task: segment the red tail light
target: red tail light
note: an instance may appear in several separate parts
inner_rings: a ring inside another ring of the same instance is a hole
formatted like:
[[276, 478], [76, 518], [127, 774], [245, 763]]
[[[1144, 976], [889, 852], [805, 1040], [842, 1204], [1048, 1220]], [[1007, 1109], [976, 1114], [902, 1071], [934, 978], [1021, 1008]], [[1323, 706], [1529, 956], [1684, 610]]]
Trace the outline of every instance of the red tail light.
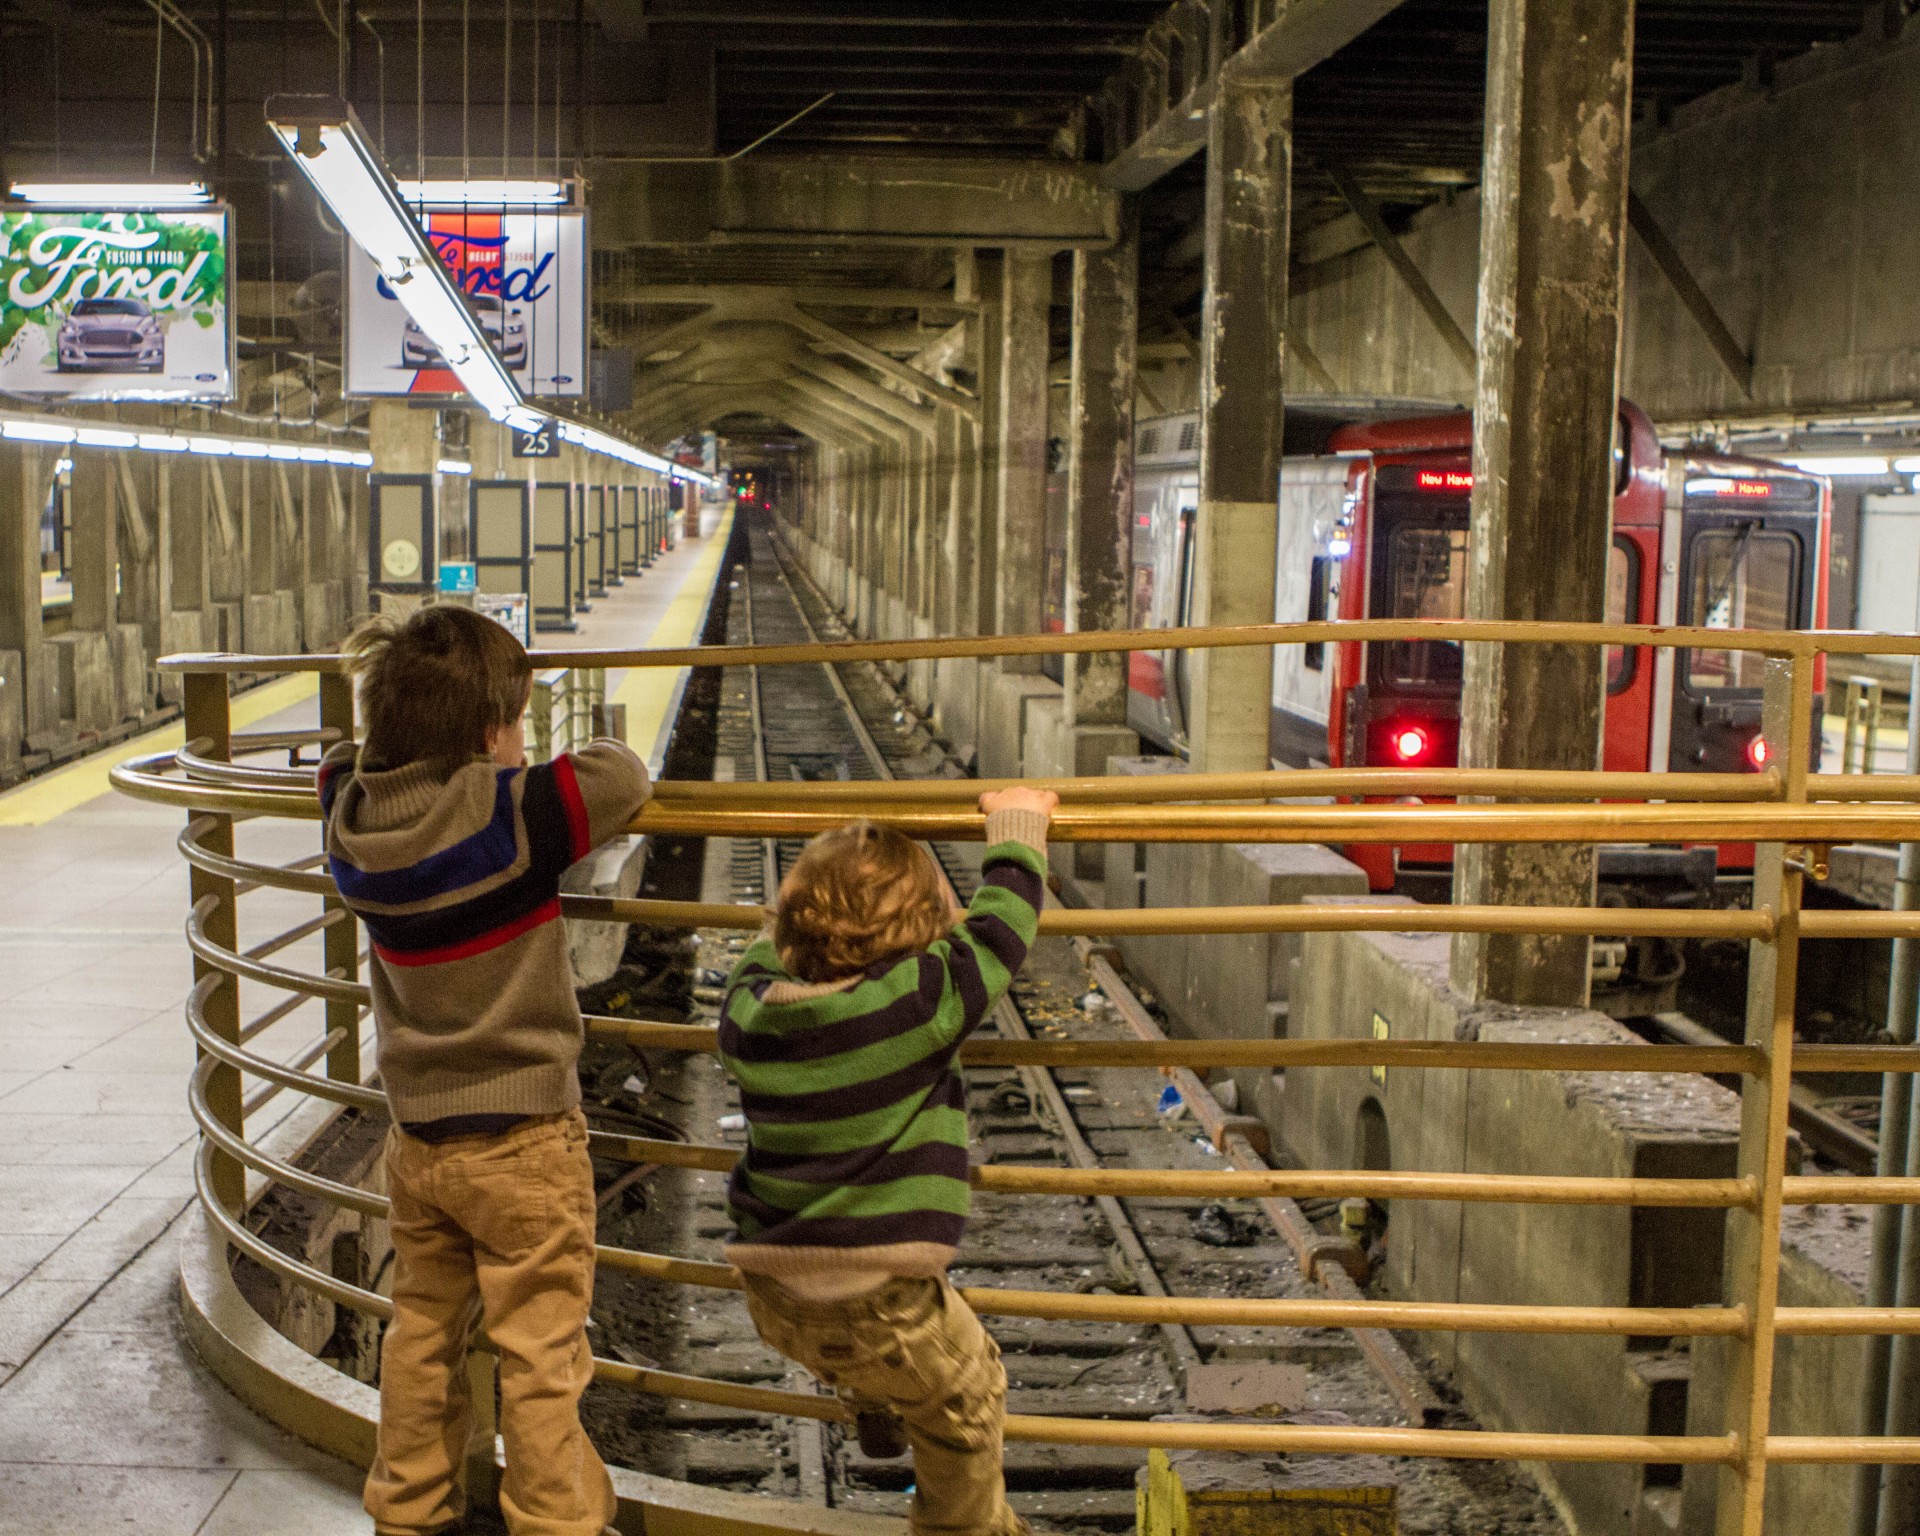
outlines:
[[1764, 737], [1756, 735], [1747, 743], [1746, 756], [1752, 767], [1757, 771], [1764, 770], [1770, 761], [1772, 755], [1770, 746]]
[[1402, 764], [1415, 764], [1425, 759], [1432, 751], [1433, 739], [1428, 729], [1417, 725], [1408, 725], [1395, 728], [1390, 735], [1389, 744], [1394, 755]]

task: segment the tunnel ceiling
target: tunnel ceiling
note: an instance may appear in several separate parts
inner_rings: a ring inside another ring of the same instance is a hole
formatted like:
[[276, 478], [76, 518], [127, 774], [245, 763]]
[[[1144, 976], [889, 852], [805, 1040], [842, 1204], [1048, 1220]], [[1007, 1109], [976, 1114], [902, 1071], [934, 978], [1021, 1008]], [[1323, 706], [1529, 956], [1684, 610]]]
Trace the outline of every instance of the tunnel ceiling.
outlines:
[[[505, 151], [518, 166], [606, 165], [635, 158], [897, 156], [1070, 157], [1101, 136], [1086, 109], [1148, 54], [1164, 0], [983, 0], [970, 4], [887, 0], [169, 0], [185, 28], [160, 27], [153, 0], [0, 0], [0, 159], [5, 171], [217, 172], [238, 213], [238, 274], [273, 294], [268, 317], [251, 322], [249, 346], [269, 351], [299, 345], [286, 297], [300, 282], [338, 266], [338, 243], [264, 132], [255, 103], [274, 90], [346, 90], [401, 172], [412, 168], [423, 83], [428, 155], [490, 174]], [[1297, 79], [1293, 227], [1299, 254], [1349, 216], [1327, 168], [1346, 167], [1393, 225], [1478, 181], [1486, 51], [1486, 0], [1405, 0], [1354, 41]], [[1635, 116], [1646, 123], [1725, 85], [1768, 90], [1777, 64], [1856, 35], [1914, 0], [1639, 0], [1635, 57]], [[597, 240], [595, 330], [602, 344], [640, 343], [688, 313], [622, 297], [634, 285], [780, 284], [932, 290], [952, 283], [952, 250], [905, 245], [621, 242]], [[1143, 336], [1183, 342], [1198, 334], [1204, 156], [1195, 153], [1141, 195]], [[186, 30], [214, 39], [224, 15], [230, 41], [231, 132], [225, 160], [189, 152], [197, 50]], [[914, 340], [912, 310], [842, 312], [841, 324], [873, 331], [896, 356]], [[1223, 0], [1242, 29], [1273, 9], [1267, 0]], [[153, 106], [156, 37], [164, 49], [158, 135]], [[1056, 343], [1065, 345], [1064, 284], [1056, 291]]]

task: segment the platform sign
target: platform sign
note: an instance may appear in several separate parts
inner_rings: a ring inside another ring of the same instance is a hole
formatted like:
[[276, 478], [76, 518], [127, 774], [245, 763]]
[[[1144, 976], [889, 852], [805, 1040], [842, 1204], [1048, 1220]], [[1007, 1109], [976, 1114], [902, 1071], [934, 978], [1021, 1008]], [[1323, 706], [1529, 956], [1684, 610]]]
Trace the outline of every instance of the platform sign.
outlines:
[[[588, 238], [584, 210], [510, 211], [465, 209], [427, 212], [422, 216], [429, 242], [467, 296], [489, 340], [528, 397], [581, 397], [587, 390]], [[455, 376], [370, 259], [357, 248], [349, 255], [346, 336], [346, 388], [350, 396], [456, 397], [464, 394]]]
[[470, 562], [443, 562], [439, 565], [439, 592], [444, 595], [470, 595], [477, 591], [477, 566]]
[[556, 422], [548, 420], [532, 430], [510, 429], [512, 439], [511, 454], [514, 459], [537, 459], [556, 458], [560, 456], [561, 445]]
[[230, 231], [228, 211], [223, 207], [157, 210], [87, 211], [30, 207], [0, 207], [0, 393], [79, 400], [225, 400], [232, 397], [234, 372], [228, 258]]
[[474, 609], [499, 623], [517, 637], [523, 646], [532, 645], [531, 611], [528, 595], [524, 593], [499, 594], [495, 593], [477, 593], [474, 598]]

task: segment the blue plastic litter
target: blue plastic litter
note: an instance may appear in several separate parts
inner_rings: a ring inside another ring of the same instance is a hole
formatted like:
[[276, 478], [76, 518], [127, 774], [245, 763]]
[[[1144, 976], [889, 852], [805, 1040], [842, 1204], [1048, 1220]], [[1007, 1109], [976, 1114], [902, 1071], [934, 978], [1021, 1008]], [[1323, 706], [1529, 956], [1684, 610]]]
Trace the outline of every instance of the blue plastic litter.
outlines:
[[1159, 1113], [1167, 1114], [1178, 1110], [1183, 1102], [1181, 1094], [1176, 1086], [1170, 1084], [1163, 1089], [1158, 1099], [1157, 1108]]

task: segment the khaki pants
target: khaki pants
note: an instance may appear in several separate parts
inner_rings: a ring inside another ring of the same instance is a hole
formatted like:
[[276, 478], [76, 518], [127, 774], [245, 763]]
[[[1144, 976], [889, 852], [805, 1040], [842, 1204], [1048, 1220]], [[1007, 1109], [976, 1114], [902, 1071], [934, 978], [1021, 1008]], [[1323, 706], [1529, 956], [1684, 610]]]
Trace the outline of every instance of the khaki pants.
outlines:
[[1006, 1377], [998, 1348], [964, 1300], [945, 1279], [899, 1279], [845, 1301], [821, 1302], [802, 1299], [767, 1277], [745, 1276], [748, 1309], [764, 1342], [809, 1369], [857, 1411], [888, 1407], [903, 1419], [912, 1448], [916, 1490], [909, 1521], [915, 1536], [1011, 1536], [1023, 1527], [1006, 1503], [1002, 1459]]
[[394, 1261], [393, 1314], [382, 1347], [377, 1457], [365, 1485], [364, 1504], [381, 1536], [412, 1536], [458, 1523], [466, 1507], [461, 1477], [472, 1418], [464, 1364], [477, 1320], [500, 1357], [500, 1426], [506, 1458], [500, 1503], [513, 1536], [599, 1536], [617, 1511], [611, 1480], [580, 1424], [578, 1402], [594, 1371], [585, 1330], [594, 1275], [595, 1203], [584, 1118], [577, 1112], [529, 1121], [504, 1134], [432, 1144], [392, 1130], [385, 1148]]

